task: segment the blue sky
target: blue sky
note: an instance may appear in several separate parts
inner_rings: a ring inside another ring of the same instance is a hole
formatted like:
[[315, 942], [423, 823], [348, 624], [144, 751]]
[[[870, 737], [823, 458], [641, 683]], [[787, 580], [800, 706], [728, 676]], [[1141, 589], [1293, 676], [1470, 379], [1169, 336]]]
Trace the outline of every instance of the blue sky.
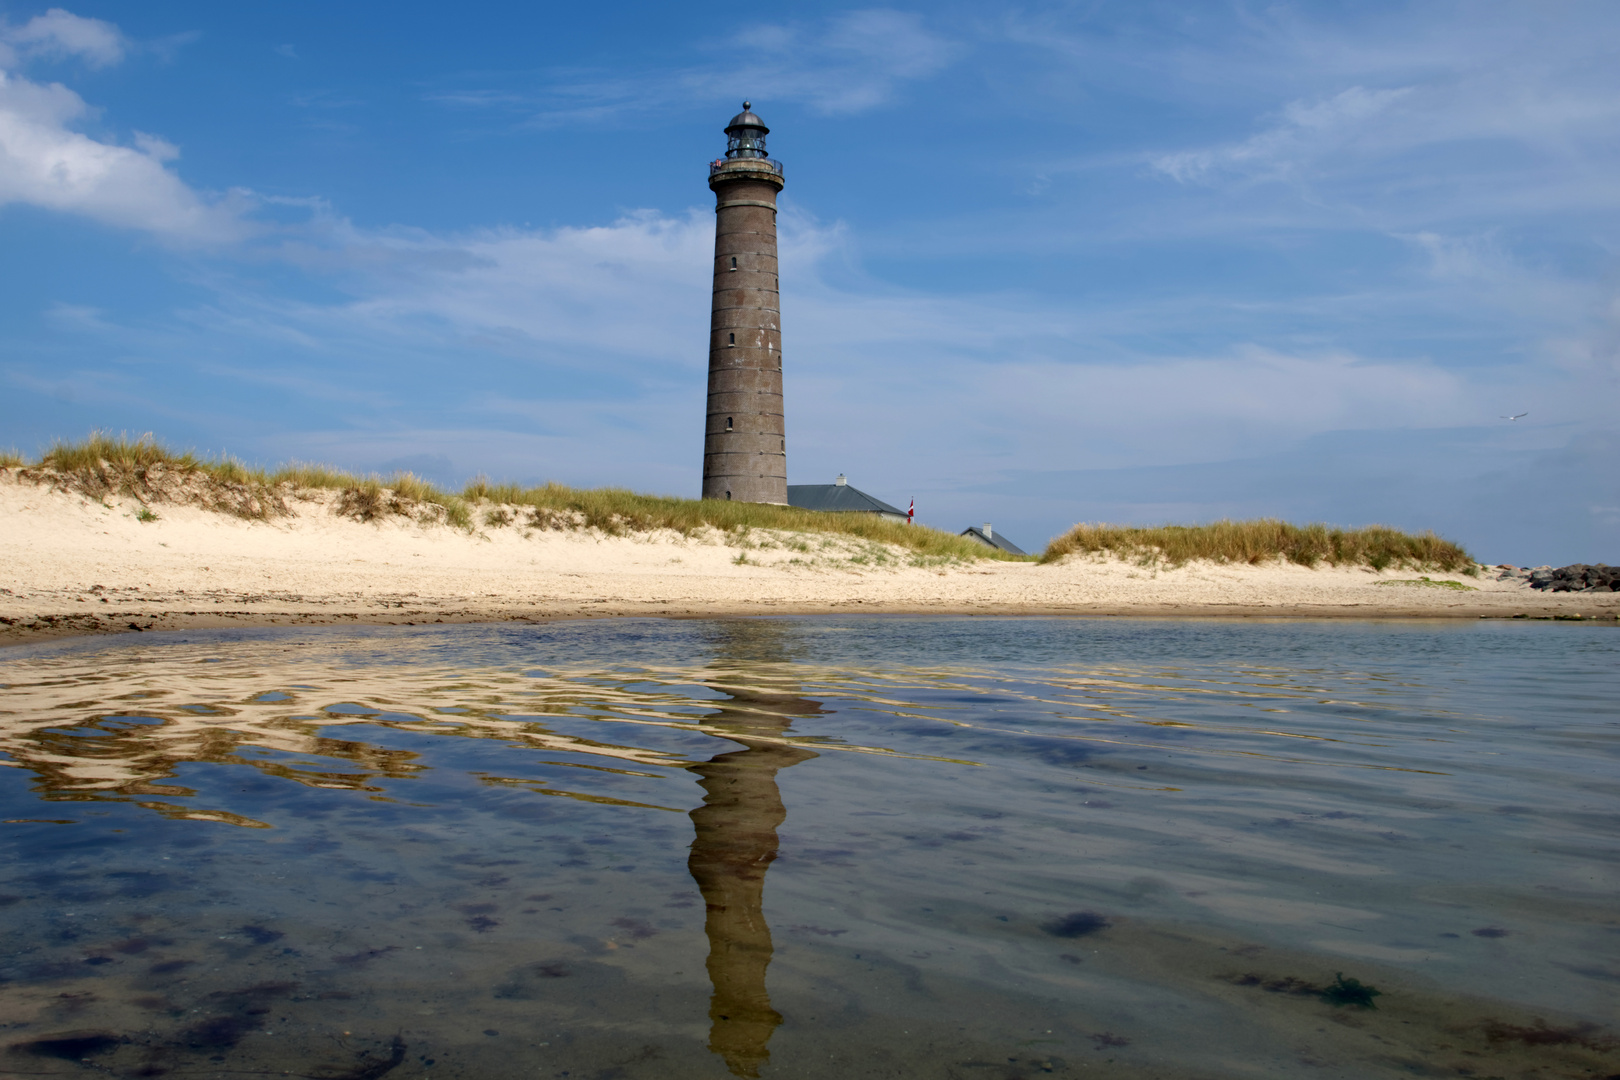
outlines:
[[108, 4], [0, 8], [0, 439], [28, 453], [101, 427], [264, 463], [314, 459], [361, 471], [407, 468], [451, 484], [475, 474], [694, 495], [699, 487], [712, 213], [705, 168], [744, 96], [764, 115], [787, 176], [780, 219], [790, 482], [828, 482], [835, 473], [943, 528], [987, 521], [1031, 549], [1077, 520], [1153, 523], [1251, 515], [1436, 529], [1493, 562], [1620, 561], [1620, 8], [1610, 2], [1137, 3], [754, 7], [719, 5]]

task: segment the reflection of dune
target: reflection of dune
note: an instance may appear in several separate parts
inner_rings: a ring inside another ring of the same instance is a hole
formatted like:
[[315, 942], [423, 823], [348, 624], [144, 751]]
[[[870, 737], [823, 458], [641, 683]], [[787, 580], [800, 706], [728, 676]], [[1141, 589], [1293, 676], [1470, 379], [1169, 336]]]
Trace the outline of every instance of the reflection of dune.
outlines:
[[[626, 691], [610, 685], [582, 685], [576, 678], [528, 679], [516, 690], [508, 673], [493, 673], [481, 683], [468, 682], [465, 671], [448, 687], [443, 672], [361, 672], [326, 664], [268, 667], [250, 656], [230, 656], [201, 670], [190, 650], [169, 649], [111, 677], [98, 668], [95, 657], [13, 663], [0, 705], [0, 765], [29, 770], [38, 778], [34, 788], [45, 800], [128, 800], [167, 816], [258, 825], [225, 809], [149, 801], [153, 798], [190, 800], [195, 791], [170, 782], [188, 762], [247, 765], [261, 773], [313, 787], [371, 793], [380, 790], [376, 780], [407, 778], [428, 767], [415, 752], [380, 746], [364, 737], [368, 726], [453, 737], [497, 739], [534, 749], [662, 770], [685, 765], [684, 759], [656, 750], [605, 742], [553, 731], [544, 720], [552, 716], [584, 720], [633, 709], [655, 716], [663, 698], [691, 704], [681, 696]], [[547, 787], [543, 792], [611, 803], [619, 800]], [[300, 688], [267, 696], [258, 692], [268, 685]], [[547, 785], [542, 779], [523, 779], [525, 785]]]
[[[767, 1043], [782, 1018], [770, 1005], [765, 974], [773, 953], [771, 934], [762, 910], [765, 875], [778, 850], [777, 828], [787, 816], [776, 780], [777, 771], [818, 755], [782, 741], [795, 716], [820, 713], [819, 703], [778, 693], [732, 689], [732, 696], [704, 726], [711, 733], [742, 744], [748, 749], [717, 755], [708, 762], [691, 766], [704, 790], [704, 805], [691, 813], [695, 831], [688, 866], [704, 897], [710, 950], [707, 966], [712, 985], [710, 1050], [722, 1056], [733, 1075], [753, 1078], [769, 1056]], [[761, 632], [757, 625], [737, 629], [750, 640]]]
[[[780, 714], [793, 712], [787, 697], [760, 696], [742, 686], [791, 665], [778, 663], [712, 671], [725, 701], [690, 696], [690, 668], [641, 668], [627, 675], [593, 670], [515, 677], [512, 670], [413, 663], [408, 642], [361, 665], [306, 659], [301, 649], [271, 647], [262, 642], [133, 648], [9, 661], [0, 684], [0, 765], [34, 772], [40, 798], [61, 801], [131, 801], [165, 815], [256, 825], [229, 812], [242, 807], [184, 805], [198, 795], [172, 781], [190, 762], [248, 766], [262, 774], [317, 788], [377, 793], [380, 780], [410, 778], [428, 767], [416, 751], [379, 746], [367, 733], [378, 727], [448, 737], [489, 739], [575, 759], [539, 763], [580, 768], [579, 754], [600, 763], [596, 771], [667, 770], [688, 765], [679, 753], [588, 738], [566, 729], [586, 720], [613, 723], [628, 736], [641, 727], [670, 728], [727, 736], [742, 723], [757, 742], [789, 746]], [[485, 782], [527, 787], [538, 793], [637, 807], [651, 805], [586, 790], [567, 790], [541, 778], [489, 777]], [[838, 750], [887, 753], [882, 748], [840, 744]]]

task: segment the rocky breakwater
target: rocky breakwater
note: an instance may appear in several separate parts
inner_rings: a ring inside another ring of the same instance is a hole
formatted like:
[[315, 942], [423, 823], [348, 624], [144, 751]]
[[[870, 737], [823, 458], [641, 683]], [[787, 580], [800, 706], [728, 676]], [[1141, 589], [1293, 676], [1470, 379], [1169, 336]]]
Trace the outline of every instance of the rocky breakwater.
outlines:
[[1523, 568], [1506, 565], [1498, 567], [1497, 580], [1520, 580], [1533, 589], [1549, 592], [1620, 593], [1620, 567], [1605, 565], [1573, 564], [1558, 568], [1547, 566]]

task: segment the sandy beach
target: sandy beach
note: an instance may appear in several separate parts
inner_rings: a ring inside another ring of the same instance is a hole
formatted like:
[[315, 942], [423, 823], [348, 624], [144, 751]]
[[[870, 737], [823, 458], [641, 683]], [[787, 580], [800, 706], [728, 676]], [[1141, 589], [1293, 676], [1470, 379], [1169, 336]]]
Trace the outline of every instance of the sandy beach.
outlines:
[[486, 525], [470, 531], [397, 517], [364, 524], [335, 514], [333, 492], [309, 492], [291, 502], [293, 515], [266, 523], [189, 506], [157, 506], [158, 519], [140, 521], [141, 503], [113, 496], [103, 502], [17, 480], [0, 477], [0, 643], [78, 634], [210, 627], [306, 624], [407, 624], [619, 616], [679, 617], [850, 612], [909, 614], [1020, 615], [1407, 617], [1616, 617], [1620, 594], [1545, 594], [1517, 582], [1428, 572], [1429, 579], [1460, 583], [1470, 591], [1413, 583], [1426, 575], [1417, 571], [1198, 564], [1155, 569], [1117, 560], [1069, 559], [1054, 565], [986, 561], [938, 564], [852, 537], [754, 532], [744, 539], [712, 530], [689, 538], [667, 531], [612, 538], [591, 530], [557, 531]]

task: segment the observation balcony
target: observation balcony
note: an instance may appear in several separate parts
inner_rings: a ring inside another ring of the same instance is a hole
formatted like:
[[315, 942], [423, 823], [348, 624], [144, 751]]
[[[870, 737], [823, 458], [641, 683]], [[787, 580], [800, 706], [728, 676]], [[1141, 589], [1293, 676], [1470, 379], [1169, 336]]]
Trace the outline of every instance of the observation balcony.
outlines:
[[710, 178], [723, 171], [730, 171], [744, 173], [764, 169], [768, 169], [779, 177], [784, 176], [782, 163], [776, 159], [764, 157], [738, 157], [736, 158], [720, 158], [710, 162], [709, 169]]

